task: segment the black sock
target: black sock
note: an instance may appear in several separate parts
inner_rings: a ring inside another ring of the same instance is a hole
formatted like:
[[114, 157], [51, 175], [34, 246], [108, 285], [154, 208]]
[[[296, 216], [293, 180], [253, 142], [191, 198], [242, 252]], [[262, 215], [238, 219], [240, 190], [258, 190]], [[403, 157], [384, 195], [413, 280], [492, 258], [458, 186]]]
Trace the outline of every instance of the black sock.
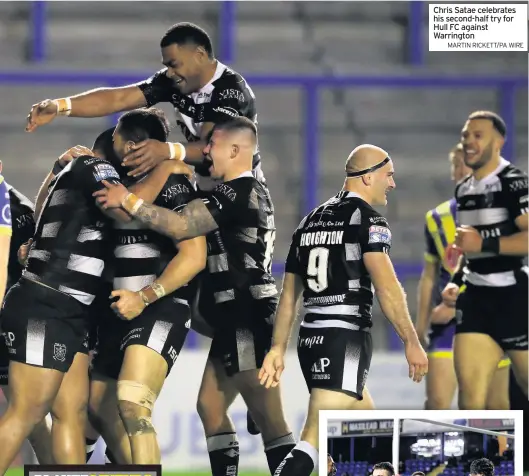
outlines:
[[310, 476], [317, 467], [318, 455], [318, 451], [308, 443], [304, 441], [300, 441], [295, 447], [280, 464], [276, 470], [273, 476]]
[[86, 463], [88, 463], [94, 452], [96, 446], [97, 440], [93, 440], [88, 438], [85, 438], [86, 452]]
[[271, 474], [275, 474], [274, 473], [280, 464], [285, 458], [293, 449], [295, 446], [295, 440], [291, 432], [289, 434], [266, 443], [265, 445], [265, 453], [267, 458], [269, 469]]
[[215, 435], [206, 438], [212, 472], [212, 476], [238, 476], [239, 452], [239, 444], [236, 433], [232, 432], [227, 433], [222, 433]]
[[105, 464], [117, 464], [117, 462], [114, 456], [111, 451], [107, 446], [105, 453]]

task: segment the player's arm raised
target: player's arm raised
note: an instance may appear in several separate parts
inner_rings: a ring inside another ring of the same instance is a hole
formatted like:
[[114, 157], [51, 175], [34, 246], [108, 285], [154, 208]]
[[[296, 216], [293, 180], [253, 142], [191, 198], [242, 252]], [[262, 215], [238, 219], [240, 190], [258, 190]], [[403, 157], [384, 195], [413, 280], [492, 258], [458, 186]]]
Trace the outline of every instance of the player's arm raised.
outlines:
[[46, 125], [52, 121], [58, 116], [85, 117], [87, 118], [96, 117], [103, 117], [114, 113], [133, 109], [145, 106], [147, 101], [141, 89], [136, 85], [128, 85], [123, 87], [109, 88], [99, 88], [91, 90], [69, 97], [45, 100], [33, 105], [27, 118], [26, 131], [32, 132], [40, 126]]

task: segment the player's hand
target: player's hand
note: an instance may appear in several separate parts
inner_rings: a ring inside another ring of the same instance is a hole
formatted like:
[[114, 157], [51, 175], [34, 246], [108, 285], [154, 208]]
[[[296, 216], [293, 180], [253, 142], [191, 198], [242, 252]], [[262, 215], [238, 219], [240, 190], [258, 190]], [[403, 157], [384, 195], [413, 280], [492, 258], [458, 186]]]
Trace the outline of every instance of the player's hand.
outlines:
[[423, 348], [418, 341], [414, 342], [405, 344], [405, 355], [408, 362], [409, 368], [409, 378], [413, 380], [414, 382], [419, 383], [422, 379], [428, 372], [428, 360], [427, 355]]
[[105, 180], [104, 179], [101, 183], [106, 187], [93, 193], [93, 197], [95, 197], [97, 205], [104, 210], [116, 208], [121, 208], [123, 201], [129, 192], [125, 186], [120, 183], [118, 184], [113, 184]]
[[192, 180], [194, 174], [194, 170], [189, 166], [180, 160], [165, 160], [156, 167], [162, 167], [167, 170], [168, 174], [174, 174], [178, 175], [182, 174], [187, 176], [189, 180]]
[[18, 261], [20, 265], [25, 267], [33, 241], [32, 237], [26, 243], [22, 244], [18, 250], [17, 255]]
[[138, 316], [146, 307], [144, 302], [138, 292], [134, 292], [127, 290], [116, 290], [111, 293], [112, 298], [119, 297], [118, 301], [112, 303], [110, 307], [121, 319], [127, 320], [131, 320]]
[[87, 155], [90, 156], [94, 156], [93, 151], [85, 146], [78, 145], [71, 148], [64, 152], [58, 159], [60, 164], [63, 168], [70, 162], [74, 159], [78, 157]]
[[462, 252], [467, 253], [473, 253], [480, 252], [482, 247], [482, 242], [483, 240], [480, 234], [475, 228], [468, 226], [461, 226], [456, 229], [455, 244]]
[[284, 367], [284, 353], [276, 347], [272, 347], [265, 357], [261, 368], [258, 375], [261, 385], [268, 389], [278, 386]]
[[432, 311], [431, 316], [431, 324], [448, 324], [455, 316], [455, 308], [446, 305], [443, 302], [435, 307]]
[[32, 132], [39, 127], [52, 122], [57, 115], [57, 106], [51, 99], [47, 99], [43, 101], [33, 105], [30, 112], [27, 117], [26, 132]]
[[458, 285], [454, 283], [448, 283], [442, 292], [443, 303], [447, 306], [452, 308], [456, 306], [456, 302], [460, 292], [460, 289]]
[[127, 174], [130, 176], [136, 177], [149, 171], [164, 160], [170, 159], [170, 149], [168, 144], [154, 139], [148, 139], [134, 145], [129, 153], [123, 158], [123, 166], [133, 169]]

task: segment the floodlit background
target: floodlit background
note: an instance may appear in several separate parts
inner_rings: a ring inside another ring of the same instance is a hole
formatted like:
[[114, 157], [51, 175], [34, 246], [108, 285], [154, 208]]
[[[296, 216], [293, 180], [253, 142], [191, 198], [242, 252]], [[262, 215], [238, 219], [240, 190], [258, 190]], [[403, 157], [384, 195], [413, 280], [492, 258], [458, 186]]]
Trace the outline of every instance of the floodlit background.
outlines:
[[[410, 311], [415, 314], [415, 293], [423, 252], [423, 221], [426, 211], [452, 196], [453, 187], [449, 179], [448, 152], [456, 143], [467, 115], [476, 109], [490, 109], [502, 115], [510, 128], [503, 155], [527, 170], [527, 52], [429, 53], [427, 42], [428, 2], [355, 2], [183, 2], [0, 2], [0, 153], [7, 181], [32, 198], [58, 155], [75, 144], [92, 145], [94, 138], [116, 118], [82, 119], [62, 118], [32, 134], [24, 133], [25, 118], [32, 104], [42, 99], [68, 96], [94, 87], [123, 85], [146, 78], [160, 68], [159, 40], [168, 27], [179, 21], [195, 22], [210, 32], [218, 58], [244, 75], [256, 94], [263, 165], [276, 207], [277, 236], [274, 267], [279, 281], [292, 233], [304, 213], [332, 195], [342, 186], [344, 161], [354, 146], [367, 141], [387, 149], [395, 162], [397, 186], [385, 211], [393, 232], [392, 258], [409, 297]], [[208, 343], [192, 334], [168, 380], [155, 415], [166, 470], [207, 469], [209, 465], [201, 425], [195, 411], [195, 402]], [[377, 308], [374, 318], [375, 353], [368, 385], [379, 408], [422, 408], [424, 389], [408, 380], [406, 363], [398, 339]], [[308, 395], [294, 354], [290, 355], [284, 388], [286, 412], [294, 432], [300, 431]], [[266, 465], [259, 438], [246, 434], [244, 405], [237, 400], [232, 413], [240, 431], [241, 469], [263, 471]], [[173, 140], [182, 139], [175, 130]], [[164, 104], [171, 117], [175, 114]]]

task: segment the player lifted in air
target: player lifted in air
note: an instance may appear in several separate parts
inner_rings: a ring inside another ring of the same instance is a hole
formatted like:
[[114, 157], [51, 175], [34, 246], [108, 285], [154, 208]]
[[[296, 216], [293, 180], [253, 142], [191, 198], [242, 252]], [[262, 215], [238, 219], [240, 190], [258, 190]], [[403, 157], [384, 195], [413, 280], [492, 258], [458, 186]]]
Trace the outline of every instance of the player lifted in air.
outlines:
[[366, 386], [372, 355], [371, 329], [373, 300], [376, 293], [383, 312], [393, 325], [404, 343], [410, 378], [419, 383], [428, 370], [427, 357], [420, 344], [409, 315], [405, 295], [396, 275], [390, 258], [391, 234], [387, 220], [372, 207], [387, 204], [387, 194], [395, 187], [393, 163], [386, 151], [371, 145], [362, 145], [353, 150], [346, 163], [347, 176], [342, 191], [312, 211], [303, 219], [294, 233], [286, 264], [282, 290], [274, 327], [272, 347], [265, 359], [260, 374], [262, 384], [273, 389], [278, 383], [284, 368], [284, 357], [298, 310], [298, 301], [302, 297], [305, 314], [300, 328], [297, 347], [300, 364], [310, 395], [307, 418], [298, 444], [275, 472], [276, 476], [309, 476], [318, 465], [318, 416], [320, 410], [371, 409], [375, 407]]

